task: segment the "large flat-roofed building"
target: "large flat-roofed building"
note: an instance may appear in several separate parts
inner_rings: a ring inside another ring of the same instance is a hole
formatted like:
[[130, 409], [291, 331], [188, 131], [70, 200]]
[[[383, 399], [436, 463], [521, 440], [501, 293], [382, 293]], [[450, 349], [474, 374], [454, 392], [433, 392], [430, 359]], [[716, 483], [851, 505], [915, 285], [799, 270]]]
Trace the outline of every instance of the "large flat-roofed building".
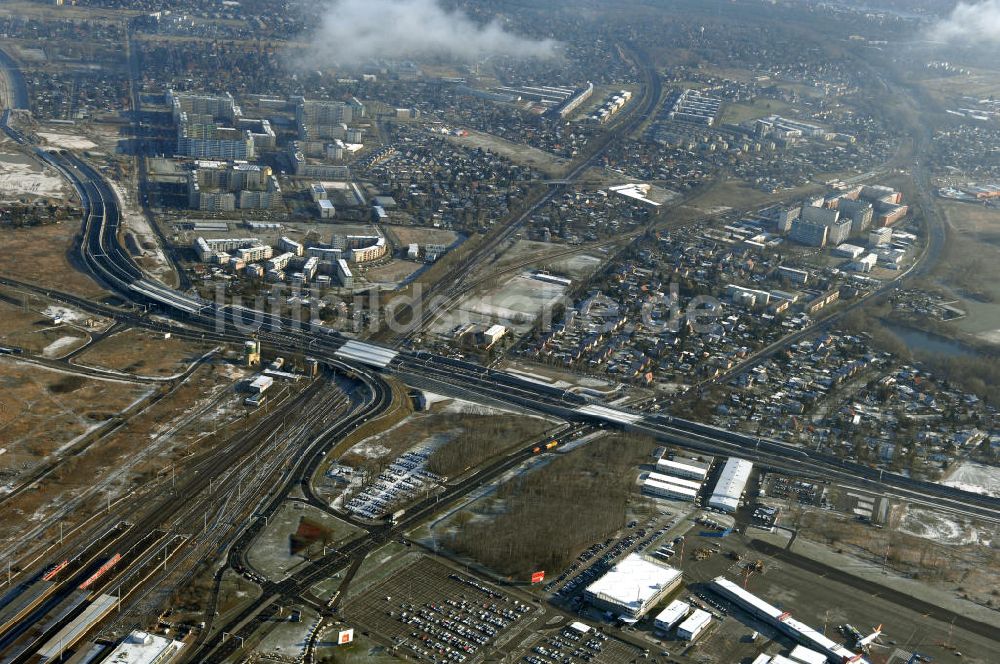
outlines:
[[643, 491], [648, 494], [656, 497], [674, 499], [693, 502], [697, 499], [698, 491], [695, 489], [671, 482], [667, 482], [648, 477], [643, 484]]
[[681, 585], [682, 575], [680, 571], [670, 567], [657, 564], [636, 553], [632, 553], [618, 563], [609, 571], [586, 588], [584, 596], [595, 607], [617, 614], [626, 620], [637, 620], [666, 596]]
[[675, 477], [699, 481], [704, 481], [708, 473], [709, 465], [689, 459], [661, 459], [657, 460], [657, 472]]
[[701, 609], [697, 609], [677, 627], [677, 634], [679, 638], [690, 641], [694, 641], [704, 630], [710, 624], [712, 617], [710, 613]]
[[133, 632], [105, 658], [100, 661], [104, 664], [166, 664], [172, 661], [183, 648], [183, 643], [174, 640], [140, 631]]
[[665, 632], [670, 630], [682, 620], [687, 615], [691, 608], [690, 604], [679, 600], [674, 600], [662, 611], [654, 618], [654, 627]]
[[666, 482], [689, 488], [697, 491], [702, 487], [702, 482], [696, 480], [692, 480], [684, 478], [675, 477], [659, 473], [654, 471], [649, 474], [648, 478], [660, 482]]
[[[868, 660], [860, 656], [816, 630], [791, 616], [790, 612], [777, 608], [722, 576], [713, 579], [709, 587], [714, 591], [754, 617], [763, 621], [805, 647], [823, 653], [830, 664], [842, 664], [846, 662], [856, 662], [860, 664], [869, 664]], [[772, 660], [772, 664], [782, 661], [787, 662], [794, 661], [776, 655]]]
[[789, 654], [789, 658], [800, 664], [826, 664], [827, 656], [824, 654], [801, 645], [797, 645]]
[[708, 503], [708, 506], [728, 512], [736, 511], [753, 467], [752, 463], [746, 460], [731, 457], [726, 463], [721, 472]]

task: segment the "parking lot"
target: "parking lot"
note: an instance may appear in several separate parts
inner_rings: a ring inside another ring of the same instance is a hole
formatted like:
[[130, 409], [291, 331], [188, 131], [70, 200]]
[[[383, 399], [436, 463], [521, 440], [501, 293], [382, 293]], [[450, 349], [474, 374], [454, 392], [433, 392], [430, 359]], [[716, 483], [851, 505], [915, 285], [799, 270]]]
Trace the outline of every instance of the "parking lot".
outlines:
[[[546, 592], [554, 592], [557, 598], [568, 599], [594, 581], [630, 552], [645, 553], [666, 564], [673, 555], [672, 541], [664, 542], [654, 547], [654, 543], [661, 538], [679, 521], [679, 517], [667, 514], [656, 518], [651, 519], [641, 526], [637, 521], [630, 522], [626, 530], [622, 532], [618, 538], [611, 538], [593, 545], [586, 550], [562, 573], [543, 587]], [[579, 605], [579, 599], [574, 599], [575, 605]]]
[[557, 635], [546, 637], [536, 642], [521, 656], [521, 660], [530, 664], [550, 664], [555, 661], [564, 664], [584, 663], [599, 664], [624, 664], [632, 662], [645, 654], [643, 650], [594, 629], [585, 632], [566, 625]]
[[504, 645], [527, 625], [537, 610], [496, 589], [429, 558], [421, 558], [348, 604], [345, 609], [345, 619], [357, 623], [362, 632], [376, 634], [392, 645], [395, 651], [413, 657], [419, 661], [440, 662], [477, 662], [492, 652], [505, 652]]
[[420, 493], [436, 485], [442, 479], [425, 469], [426, 462], [429, 456], [429, 450], [411, 450], [397, 457], [378, 477], [374, 483], [365, 487], [346, 503], [347, 510], [359, 517], [370, 519], [381, 519], [391, 512], [395, 506], [410, 501]]

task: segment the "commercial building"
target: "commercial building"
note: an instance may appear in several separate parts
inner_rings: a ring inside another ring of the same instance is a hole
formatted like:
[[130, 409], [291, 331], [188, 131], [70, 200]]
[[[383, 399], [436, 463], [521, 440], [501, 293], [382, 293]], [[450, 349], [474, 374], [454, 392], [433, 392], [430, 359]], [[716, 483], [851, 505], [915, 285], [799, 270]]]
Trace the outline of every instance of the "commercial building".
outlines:
[[874, 268], [878, 261], [878, 255], [875, 253], [870, 253], [852, 262], [848, 267], [852, 270], [865, 273], [869, 272]]
[[694, 641], [704, 630], [711, 623], [712, 617], [710, 613], [701, 609], [697, 609], [677, 627], [677, 634], [679, 638], [690, 641]]
[[174, 660], [183, 648], [184, 644], [178, 641], [140, 631], [133, 632], [106, 657], [100, 661], [106, 664], [166, 664]]
[[507, 329], [505, 326], [497, 324], [493, 324], [481, 333], [481, 341], [480, 345], [484, 348], [489, 348], [496, 344], [507, 333]]
[[789, 658], [799, 664], [826, 664], [827, 658], [825, 654], [808, 648], [802, 645], [797, 645], [789, 654]]
[[709, 465], [688, 459], [661, 459], [656, 462], [657, 471], [664, 474], [674, 477], [688, 479], [703, 482], [707, 476]]
[[744, 459], [730, 458], [726, 463], [721, 472], [708, 503], [709, 506], [727, 512], [732, 512], [736, 511], [753, 467], [752, 463]]
[[584, 593], [585, 598], [594, 606], [620, 616], [627, 621], [637, 620], [671, 592], [680, 586], [682, 579], [681, 571], [657, 564], [635, 553], [631, 553], [600, 578], [588, 586]]
[[588, 81], [585, 86], [577, 90], [567, 99], [552, 109], [551, 114], [563, 119], [569, 116], [583, 104], [593, 93], [594, 87], [593, 83]]
[[[647, 477], [643, 484], [643, 492], [656, 497], [673, 499], [693, 502], [697, 499], [698, 491], [696, 489], [676, 483], [676, 481], [664, 481], [656, 479], [652, 477]], [[676, 478], [668, 478], [671, 480], [676, 480]]]
[[670, 630], [682, 620], [688, 613], [691, 607], [688, 603], [678, 600], [674, 600], [662, 611], [654, 618], [654, 627], [665, 632]]
[[[777, 608], [720, 575], [711, 582], [712, 590], [757, 618], [776, 628], [799, 644], [824, 654], [829, 664], [843, 664], [847, 662], [857, 662], [861, 664], [870, 664], [867, 660], [816, 630], [793, 618], [790, 613]], [[779, 662], [778, 655], [771, 662]], [[792, 660], [782, 659], [787, 662]]]
[[248, 391], [258, 394], [262, 394], [273, 385], [273, 378], [263, 375], [259, 375], [248, 384]]

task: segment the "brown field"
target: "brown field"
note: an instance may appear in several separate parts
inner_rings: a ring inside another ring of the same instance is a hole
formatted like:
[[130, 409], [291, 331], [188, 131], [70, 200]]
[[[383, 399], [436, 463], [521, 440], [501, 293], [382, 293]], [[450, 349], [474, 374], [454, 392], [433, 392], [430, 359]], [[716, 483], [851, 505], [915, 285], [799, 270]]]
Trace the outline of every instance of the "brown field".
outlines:
[[957, 322], [957, 327], [964, 332], [975, 335], [982, 340], [994, 343], [1000, 342], [1000, 210], [984, 208], [978, 205], [958, 202], [938, 202], [948, 224], [948, 240], [942, 259], [935, 272], [939, 285], [963, 298], [960, 306], [968, 312], [968, 317]]
[[370, 269], [362, 273], [365, 279], [371, 283], [397, 283], [402, 281], [424, 266], [423, 263], [405, 260], [394, 260], [387, 264]]
[[[132, 488], [146, 486], [177, 461], [179, 473], [183, 471], [183, 459], [222, 440], [246, 425], [240, 394], [231, 385], [244, 374], [230, 365], [219, 363], [201, 366], [193, 375], [168, 396], [154, 404], [139, 404], [123, 427], [95, 441], [77, 455], [63, 460], [49, 476], [37, 482], [34, 489], [0, 502], [0, 541], [10, 542], [33, 533], [32, 545], [45, 546], [46, 538], [39, 528], [50, 527], [46, 518], [59, 510], [69, 510], [62, 520], [67, 530], [104, 508], [104, 504]], [[36, 464], [45, 450], [50, 451], [84, 430], [84, 424], [106, 420], [157, 388], [118, 381], [94, 380], [47, 370], [0, 358], [1, 381], [7, 388], [3, 400], [10, 401], [9, 392], [16, 389], [21, 410], [8, 419], [18, 423], [0, 431], [0, 439], [6, 440], [15, 425], [24, 441], [19, 455], [3, 454], [0, 467], [7, 470], [7, 481], [17, 480], [11, 471], [23, 472], [25, 464]], [[32, 424], [30, 432], [21, 420]]]
[[386, 226], [385, 231], [397, 244], [404, 247], [412, 242], [421, 244], [428, 243], [451, 245], [458, 237], [458, 233], [449, 230], [411, 226]]
[[79, 230], [79, 224], [69, 222], [39, 227], [1, 230], [0, 237], [4, 250], [0, 255], [0, 275], [86, 297], [100, 297], [106, 295], [105, 291], [89, 278], [77, 270], [70, 262], [68, 253]]
[[137, 400], [153, 392], [149, 386], [117, 381], [95, 379], [48, 369], [9, 358], [0, 358], [0, 383], [3, 389], [0, 398], [0, 439], [7, 451], [0, 459], [0, 468], [7, 471], [26, 463], [32, 463], [52, 454], [68, 442], [94, 428], [126, 409]]
[[568, 169], [569, 161], [563, 158], [530, 146], [515, 143], [491, 134], [470, 130], [468, 135], [463, 137], [449, 136], [449, 140], [459, 145], [472, 149], [482, 148], [509, 160], [513, 163], [537, 169], [550, 177], [562, 177]]
[[130, 329], [101, 340], [76, 358], [78, 364], [112, 369], [138, 375], [149, 376], [170, 376], [184, 371], [190, 363], [196, 360], [209, 350], [210, 346], [175, 338], [165, 339], [163, 335], [144, 330]]
[[31, 308], [25, 308], [0, 299], [0, 345], [18, 347], [29, 353], [43, 355], [50, 357], [60, 357], [85, 344], [89, 338], [88, 333], [82, 328], [64, 323], [55, 326], [52, 319]]

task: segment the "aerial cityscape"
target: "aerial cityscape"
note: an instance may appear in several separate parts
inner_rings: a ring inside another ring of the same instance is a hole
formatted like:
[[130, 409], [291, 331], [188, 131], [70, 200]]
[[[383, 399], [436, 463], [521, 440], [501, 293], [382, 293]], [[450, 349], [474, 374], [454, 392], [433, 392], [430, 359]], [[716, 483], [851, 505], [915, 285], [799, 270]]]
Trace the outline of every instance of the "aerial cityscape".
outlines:
[[0, 664], [343, 664], [413, 662], [484, 664], [891, 664], [1000, 662], [1000, 0], [50, 0], [0, 1]]

